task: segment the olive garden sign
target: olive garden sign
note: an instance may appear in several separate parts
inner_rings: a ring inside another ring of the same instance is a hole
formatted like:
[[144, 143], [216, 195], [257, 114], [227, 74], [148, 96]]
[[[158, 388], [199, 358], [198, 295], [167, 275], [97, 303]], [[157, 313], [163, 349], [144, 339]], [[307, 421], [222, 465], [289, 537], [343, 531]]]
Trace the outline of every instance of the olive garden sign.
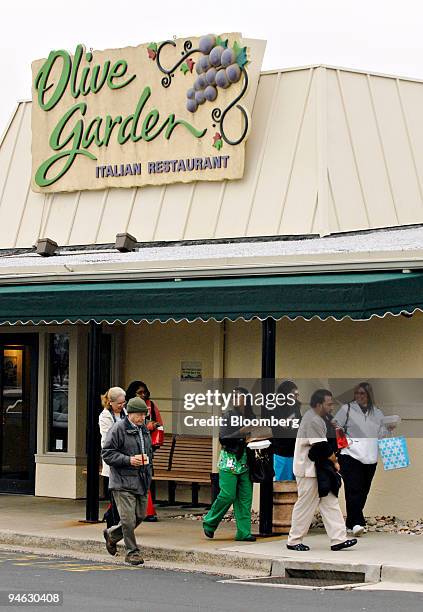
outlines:
[[254, 71], [254, 83], [249, 75], [249, 68], [254, 61], [240, 34], [209, 35], [198, 38], [172, 40], [119, 49], [89, 52], [83, 45], [78, 45], [73, 56], [65, 50], [52, 51], [47, 58], [33, 62], [32, 149], [32, 189], [41, 192], [71, 191], [112, 187], [127, 187], [207, 180], [239, 179], [243, 176], [245, 145], [250, 126], [249, 112], [243, 103], [249, 86], [256, 90], [259, 70]]

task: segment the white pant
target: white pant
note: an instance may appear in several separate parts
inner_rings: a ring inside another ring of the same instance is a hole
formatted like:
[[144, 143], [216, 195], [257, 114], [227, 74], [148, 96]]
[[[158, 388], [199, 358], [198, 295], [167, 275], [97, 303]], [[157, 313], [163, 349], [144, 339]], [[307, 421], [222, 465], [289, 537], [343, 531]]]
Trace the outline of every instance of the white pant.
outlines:
[[343, 516], [340, 509], [338, 498], [330, 492], [326, 497], [319, 498], [318, 489], [317, 478], [309, 477], [297, 477], [298, 499], [294, 507], [292, 517], [292, 523], [288, 539], [288, 544], [293, 546], [302, 542], [304, 536], [307, 534], [317, 509], [320, 511], [326, 531], [331, 541], [331, 545], [342, 543], [347, 539], [345, 523]]

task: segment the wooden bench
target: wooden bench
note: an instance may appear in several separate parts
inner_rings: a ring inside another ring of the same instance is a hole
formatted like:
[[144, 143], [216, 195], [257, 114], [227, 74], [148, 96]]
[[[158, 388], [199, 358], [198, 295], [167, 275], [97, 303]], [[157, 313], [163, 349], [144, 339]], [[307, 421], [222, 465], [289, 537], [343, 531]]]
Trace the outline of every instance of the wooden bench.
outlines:
[[154, 481], [168, 481], [168, 505], [175, 505], [177, 482], [184, 482], [191, 483], [192, 497], [192, 507], [199, 506], [199, 491], [201, 484], [210, 484], [210, 475], [212, 471], [212, 438], [205, 436], [193, 436], [170, 434], [165, 434], [165, 442], [154, 454], [153, 464], [154, 468]]
[[[153, 481], [168, 481], [168, 505], [175, 505], [177, 483], [191, 483], [192, 503], [190, 507], [199, 506], [199, 492], [201, 484], [211, 484], [210, 475], [212, 471], [212, 438], [205, 436], [191, 436], [171, 434], [164, 434], [164, 444], [154, 452], [153, 466], [154, 470]], [[101, 475], [102, 464], [100, 459], [99, 471]], [[82, 473], [86, 475], [87, 471], [85, 467]], [[105, 491], [102, 496], [106, 496]]]

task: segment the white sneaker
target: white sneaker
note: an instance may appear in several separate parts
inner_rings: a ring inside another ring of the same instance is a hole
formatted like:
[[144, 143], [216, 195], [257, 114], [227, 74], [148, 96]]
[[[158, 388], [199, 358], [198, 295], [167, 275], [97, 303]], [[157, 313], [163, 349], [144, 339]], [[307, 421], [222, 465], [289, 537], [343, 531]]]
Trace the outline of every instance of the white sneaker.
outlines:
[[360, 537], [365, 531], [365, 527], [360, 525], [355, 525], [352, 530], [353, 535], [357, 537]]

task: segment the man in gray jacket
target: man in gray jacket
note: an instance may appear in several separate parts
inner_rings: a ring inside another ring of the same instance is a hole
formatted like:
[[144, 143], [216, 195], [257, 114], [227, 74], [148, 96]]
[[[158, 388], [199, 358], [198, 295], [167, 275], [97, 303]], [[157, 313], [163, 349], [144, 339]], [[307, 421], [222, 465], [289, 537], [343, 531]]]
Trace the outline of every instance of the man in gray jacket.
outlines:
[[145, 517], [147, 504], [147, 497], [152, 477], [152, 447], [150, 435], [145, 425], [145, 418], [148, 412], [147, 404], [141, 399], [136, 397], [129, 400], [127, 407], [127, 417], [115, 423], [108, 433], [102, 451], [102, 458], [110, 467], [110, 475], [109, 486], [118, 508], [120, 519], [119, 524], [103, 531], [107, 550], [112, 556], [116, 555], [118, 542], [123, 538], [125, 543], [126, 553], [125, 561], [132, 565], [139, 565], [144, 563], [137, 545], [134, 530], [142, 521]]

